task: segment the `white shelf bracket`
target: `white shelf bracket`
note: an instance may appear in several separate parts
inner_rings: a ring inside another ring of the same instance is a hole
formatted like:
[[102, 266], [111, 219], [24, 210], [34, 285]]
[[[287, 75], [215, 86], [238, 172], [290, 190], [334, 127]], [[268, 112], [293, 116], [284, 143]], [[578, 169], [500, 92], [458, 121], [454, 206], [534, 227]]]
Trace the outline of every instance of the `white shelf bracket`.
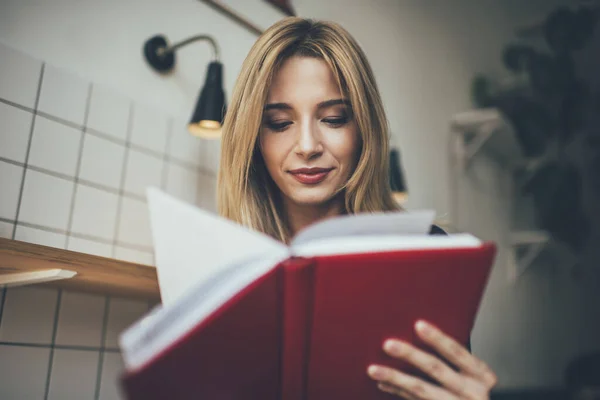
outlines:
[[[514, 278], [518, 278], [525, 273], [548, 244], [550, 240], [550, 237], [546, 231], [525, 231], [523, 232], [516, 232], [511, 234], [510, 242], [511, 242], [514, 266]], [[524, 248], [525, 252], [519, 257], [517, 254], [517, 248]]]
[[72, 278], [77, 274], [76, 272], [62, 269], [46, 269], [48, 270], [43, 270], [27, 272], [6, 274], [0, 275], [0, 287], [11, 287], [29, 285], [42, 283], [59, 280]]
[[[523, 275], [529, 268], [533, 263], [533, 262], [542, 251], [546, 245], [545, 243], [536, 243], [527, 245], [525, 254], [521, 257], [516, 257], [517, 269], [517, 277]], [[514, 252], [517, 249], [513, 249]]]
[[467, 145], [464, 155], [465, 158], [463, 164], [463, 168], [467, 169], [470, 165], [473, 159], [478, 152], [482, 149], [485, 144], [491, 137], [498, 128], [498, 124], [495, 122], [489, 122], [482, 125], [476, 135], [472, 142]]

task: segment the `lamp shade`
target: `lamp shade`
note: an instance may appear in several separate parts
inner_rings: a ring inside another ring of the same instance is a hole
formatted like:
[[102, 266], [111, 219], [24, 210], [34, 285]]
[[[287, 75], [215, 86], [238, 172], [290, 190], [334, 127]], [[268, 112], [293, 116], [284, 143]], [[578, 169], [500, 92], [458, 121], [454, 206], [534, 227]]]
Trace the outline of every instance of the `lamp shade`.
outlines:
[[192, 135], [207, 138], [219, 138], [221, 135], [221, 128], [226, 109], [225, 94], [223, 88], [223, 66], [220, 62], [214, 61], [208, 65], [206, 79], [197, 101], [195, 109], [188, 125], [188, 130]]
[[400, 203], [405, 202], [407, 194], [407, 189], [401, 165], [400, 160], [400, 155], [397, 149], [392, 149], [390, 152], [390, 166], [389, 164], [390, 171], [389, 176], [390, 184], [394, 198]]

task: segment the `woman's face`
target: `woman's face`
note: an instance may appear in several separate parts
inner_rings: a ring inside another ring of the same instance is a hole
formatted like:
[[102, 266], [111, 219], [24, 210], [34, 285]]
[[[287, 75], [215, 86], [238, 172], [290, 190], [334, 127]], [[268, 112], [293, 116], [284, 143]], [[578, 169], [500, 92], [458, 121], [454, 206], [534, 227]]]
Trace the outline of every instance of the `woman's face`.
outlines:
[[360, 136], [348, 102], [344, 102], [333, 73], [324, 61], [316, 58], [295, 56], [286, 60], [275, 76], [269, 91], [260, 133], [260, 142], [261, 150], [268, 172], [282, 193], [285, 200], [300, 205], [318, 206], [327, 204], [335, 195], [337, 190], [346, 183], [356, 167], [360, 146]]

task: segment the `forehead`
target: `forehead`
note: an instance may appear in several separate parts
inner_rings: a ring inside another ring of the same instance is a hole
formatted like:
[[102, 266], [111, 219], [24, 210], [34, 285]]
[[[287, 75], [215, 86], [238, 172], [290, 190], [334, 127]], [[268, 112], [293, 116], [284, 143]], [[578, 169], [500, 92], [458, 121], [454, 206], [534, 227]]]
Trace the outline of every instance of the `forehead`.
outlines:
[[341, 97], [341, 93], [335, 76], [325, 61], [319, 58], [294, 56], [284, 61], [280, 68], [276, 73], [274, 77], [269, 91], [268, 102], [285, 102], [291, 104], [305, 102], [320, 102], [324, 100]]

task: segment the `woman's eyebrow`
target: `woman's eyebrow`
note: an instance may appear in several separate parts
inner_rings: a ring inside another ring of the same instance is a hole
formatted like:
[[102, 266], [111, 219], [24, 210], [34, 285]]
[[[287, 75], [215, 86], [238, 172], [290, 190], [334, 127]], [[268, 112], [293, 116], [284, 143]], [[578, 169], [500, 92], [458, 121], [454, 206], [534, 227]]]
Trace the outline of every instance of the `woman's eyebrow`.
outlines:
[[[328, 100], [318, 103], [317, 108], [321, 109], [329, 107], [336, 105], [344, 105], [351, 106], [350, 100], [343, 99], [339, 99], [334, 99]], [[292, 106], [287, 103], [279, 102], [281, 103], [270, 103], [265, 105], [264, 111], [273, 110], [291, 110]]]
[[270, 104], [266, 104], [264, 108], [265, 111], [272, 110], [289, 110], [293, 108], [288, 104], [286, 103], [268, 103]]
[[336, 105], [344, 105], [351, 106], [351, 104], [349, 100], [343, 99], [339, 98], [341, 99], [333, 99], [321, 102], [316, 107], [320, 109], [330, 107]]

